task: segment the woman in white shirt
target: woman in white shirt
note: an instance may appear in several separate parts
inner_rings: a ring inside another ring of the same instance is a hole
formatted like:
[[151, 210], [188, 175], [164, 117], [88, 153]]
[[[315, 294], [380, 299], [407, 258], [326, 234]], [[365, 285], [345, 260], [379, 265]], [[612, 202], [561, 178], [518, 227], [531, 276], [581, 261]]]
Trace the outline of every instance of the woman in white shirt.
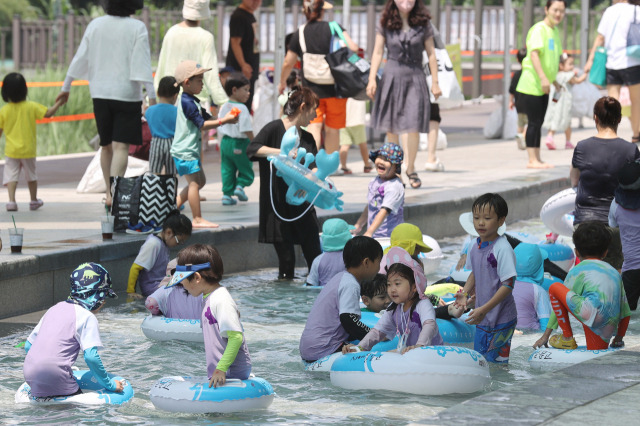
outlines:
[[595, 40], [588, 59], [584, 69], [585, 73], [590, 72], [597, 47], [605, 46], [607, 52], [606, 73], [606, 85], [609, 96], [620, 99], [620, 90], [623, 85], [629, 88], [631, 107], [631, 125], [633, 133], [632, 142], [640, 144], [640, 59], [628, 56], [626, 52], [627, 44], [627, 36], [631, 23], [635, 20], [640, 24], [640, 0], [614, 0], [614, 4], [605, 10], [597, 29], [598, 34]]
[[114, 176], [124, 176], [127, 167], [129, 144], [142, 145], [141, 119], [142, 115], [142, 86], [145, 88], [151, 104], [155, 104], [156, 95], [154, 89], [147, 29], [142, 21], [129, 17], [138, 9], [143, 7], [143, 0], [108, 0], [105, 8], [107, 15], [92, 20], [87, 27], [77, 51], [70, 65], [61, 91], [56, 100], [61, 99], [63, 104], [68, 101], [71, 84], [74, 79], [87, 79], [94, 108], [94, 112], [102, 149], [101, 156], [101, 166], [107, 190], [106, 205], [111, 206], [110, 180]]

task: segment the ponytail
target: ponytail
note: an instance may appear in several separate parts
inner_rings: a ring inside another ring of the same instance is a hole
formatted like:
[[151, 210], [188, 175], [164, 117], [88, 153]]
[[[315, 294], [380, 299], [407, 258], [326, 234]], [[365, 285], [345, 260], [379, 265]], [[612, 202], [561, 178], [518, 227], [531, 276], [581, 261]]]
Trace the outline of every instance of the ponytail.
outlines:
[[317, 108], [319, 104], [319, 98], [311, 89], [304, 87], [300, 88], [295, 88], [289, 93], [289, 97], [283, 108], [283, 114], [291, 118], [298, 115], [300, 107], [304, 103], [307, 108]]

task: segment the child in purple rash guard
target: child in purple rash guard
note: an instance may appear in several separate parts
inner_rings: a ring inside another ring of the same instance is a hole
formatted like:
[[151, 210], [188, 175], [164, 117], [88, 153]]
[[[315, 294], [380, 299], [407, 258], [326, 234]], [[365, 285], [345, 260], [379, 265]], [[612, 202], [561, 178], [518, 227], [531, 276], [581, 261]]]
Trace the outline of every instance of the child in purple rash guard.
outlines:
[[200, 320], [202, 314], [203, 302], [202, 298], [192, 296], [179, 284], [173, 287], [166, 287], [170, 281], [177, 264], [177, 259], [172, 259], [167, 266], [167, 275], [161, 282], [158, 289], [148, 297], [145, 302], [145, 307], [149, 310], [152, 315], [163, 315], [168, 318]]

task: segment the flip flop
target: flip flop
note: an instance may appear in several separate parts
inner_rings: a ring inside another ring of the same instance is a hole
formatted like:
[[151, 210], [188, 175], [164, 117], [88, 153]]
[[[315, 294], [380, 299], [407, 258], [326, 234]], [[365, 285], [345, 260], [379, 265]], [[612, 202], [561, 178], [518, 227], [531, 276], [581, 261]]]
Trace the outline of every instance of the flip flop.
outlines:
[[349, 175], [353, 173], [352, 170], [351, 170], [347, 168], [341, 168], [342, 174], [345, 175]]
[[373, 167], [371, 166], [364, 166], [363, 172], [366, 173], [370, 173], [373, 169]]
[[417, 173], [413, 172], [412, 174], [407, 173], [407, 177], [409, 178], [410, 184], [413, 189], [417, 189], [420, 188], [422, 183]]

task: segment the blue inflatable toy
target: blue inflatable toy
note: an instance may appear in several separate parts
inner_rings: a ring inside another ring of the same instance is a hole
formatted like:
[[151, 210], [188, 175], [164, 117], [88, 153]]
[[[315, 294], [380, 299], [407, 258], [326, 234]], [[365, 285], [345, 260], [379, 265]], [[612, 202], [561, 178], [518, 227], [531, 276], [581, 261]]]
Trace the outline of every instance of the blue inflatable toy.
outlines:
[[[334, 208], [343, 211], [343, 201], [339, 198], [344, 194], [338, 191], [335, 184], [327, 177], [339, 168], [339, 152], [328, 154], [322, 148], [315, 157], [312, 153], [307, 153], [304, 148], [299, 148], [299, 137], [296, 126], [291, 126], [282, 138], [280, 155], [269, 155], [268, 159], [277, 170], [277, 175], [283, 178], [289, 187], [285, 197], [288, 204], [295, 205], [302, 205], [305, 201], [320, 208], [329, 210]], [[315, 161], [317, 168], [316, 172], [310, 171], [309, 166]]]

